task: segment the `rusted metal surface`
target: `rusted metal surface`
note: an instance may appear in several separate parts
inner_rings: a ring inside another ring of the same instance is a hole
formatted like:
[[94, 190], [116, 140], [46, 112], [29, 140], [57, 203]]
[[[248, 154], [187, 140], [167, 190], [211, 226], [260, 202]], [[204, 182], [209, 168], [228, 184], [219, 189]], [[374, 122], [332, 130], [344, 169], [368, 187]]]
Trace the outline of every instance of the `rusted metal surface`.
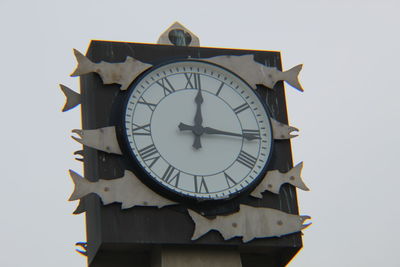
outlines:
[[278, 81], [285, 81], [293, 87], [300, 91], [304, 91], [298, 79], [298, 75], [302, 68], [302, 65], [298, 65], [294, 67], [287, 71], [281, 71], [274, 67], [269, 67], [259, 63], [254, 60], [254, 55], [247, 55], [237, 56], [230, 55], [226, 56], [220, 56], [209, 58], [202, 58], [201, 60], [217, 64], [224, 67], [233, 72], [237, 74], [248, 83], [253, 89], [257, 89], [256, 85], [259, 84], [263, 85], [272, 90]]
[[64, 85], [60, 84], [60, 87], [66, 98], [66, 102], [62, 110], [62, 112], [68, 111], [69, 110], [80, 104], [81, 104], [81, 95], [78, 93], [77, 93], [71, 89]]
[[299, 135], [290, 134], [294, 131], [299, 131], [297, 128], [287, 125], [276, 120], [271, 118], [272, 119], [270, 119], [273, 131], [273, 138], [276, 140], [281, 140], [293, 138], [298, 136]]
[[125, 62], [117, 63], [110, 63], [102, 61], [99, 63], [95, 63], [90, 60], [81, 53], [78, 50], [74, 49], [74, 53], [78, 63], [77, 67], [71, 76], [80, 76], [89, 73], [94, 72], [99, 74], [104, 84], [111, 84], [115, 83], [121, 85], [120, 90], [126, 90], [129, 86], [138, 76], [141, 72], [153, 66], [151, 64], [147, 64], [140, 61], [129, 56], [126, 58]]
[[157, 42], [157, 44], [173, 45], [178, 46], [184, 46], [199, 47], [200, 45], [200, 41], [198, 37], [193, 33], [181, 24], [178, 22], [174, 22], [170, 27], [161, 34]]
[[126, 170], [124, 176], [120, 178], [109, 180], [100, 179], [96, 182], [92, 182], [71, 170], [70, 169], [70, 174], [75, 186], [74, 190], [69, 200], [72, 201], [80, 199], [91, 193], [97, 194], [101, 199], [104, 205], [110, 204], [115, 202], [122, 203], [121, 208], [126, 209], [136, 206], [156, 206], [159, 208], [169, 205], [177, 204], [163, 197], [151, 190], [146, 186], [130, 171]]
[[196, 240], [210, 231], [213, 230], [220, 232], [224, 239], [228, 240], [232, 238], [241, 236], [244, 243], [248, 242], [256, 238], [277, 237], [301, 231], [310, 224], [303, 225], [304, 221], [311, 218], [308, 216], [300, 216], [286, 213], [279, 210], [268, 208], [251, 207], [241, 204], [239, 212], [224, 216], [218, 216], [214, 219], [209, 219], [191, 210], [188, 210], [191, 217], [195, 223], [195, 229], [191, 240]]
[[115, 126], [106, 127], [97, 129], [89, 130], [85, 130], [75, 129], [71, 131], [76, 134], [81, 138], [79, 138], [74, 136], [70, 136], [78, 142], [86, 146], [100, 150], [108, 153], [112, 153], [122, 155], [121, 149], [120, 149], [116, 135]]
[[251, 195], [258, 198], [262, 198], [262, 193], [265, 191], [269, 191], [276, 194], [279, 194], [280, 188], [283, 184], [288, 183], [302, 190], [309, 191], [309, 188], [306, 186], [301, 177], [301, 173], [303, 166], [303, 161], [293, 168], [286, 173], [282, 173], [278, 170], [269, 171], [266, 175], [262, 181], [251, 193]]

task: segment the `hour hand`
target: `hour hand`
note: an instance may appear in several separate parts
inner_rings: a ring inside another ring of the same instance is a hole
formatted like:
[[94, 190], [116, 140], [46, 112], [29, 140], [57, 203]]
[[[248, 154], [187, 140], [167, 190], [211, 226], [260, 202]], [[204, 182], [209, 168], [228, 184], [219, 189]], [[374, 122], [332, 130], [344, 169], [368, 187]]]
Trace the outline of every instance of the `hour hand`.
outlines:
[[204, 133], [209, 134], [215, 134], [233, 136], [242, 137], [250, 141], [256, 139], [260, 139], [260, 137], [258, 135], [254, 134], [243, 133], [243, 134], [234, 133], [220, 130], [209, 127], [204, 127], [203, 129]]
[[185, 124], [181, 122], [178, 126], [178, 127], [180, 130], [181, 131], [192, 131], [195, 137], [194, 141], [192, 146], [196, 149], [198, 149], [202, 147], [201, 144], [200, 136], [202, 135], [204, 131], [202, 130], [205, 129], [201, 126], [192, 126]]

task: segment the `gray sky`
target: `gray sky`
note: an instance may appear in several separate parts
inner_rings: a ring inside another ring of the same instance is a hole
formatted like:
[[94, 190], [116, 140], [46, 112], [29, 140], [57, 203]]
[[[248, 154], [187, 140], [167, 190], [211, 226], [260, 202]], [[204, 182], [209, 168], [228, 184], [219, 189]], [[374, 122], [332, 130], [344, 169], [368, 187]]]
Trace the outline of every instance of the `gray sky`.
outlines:
[[76, 64], [71, 48], [85, 52], [91, 39], [154, 43], [162, 31], [175, 21], [179, 21], [199, 36], [202, 46], [268, 50], [281, 50], [285, 70], [300, 63], [305, 64], [300, 78], [306, 92], [300, 93], [286, 85], [290, 124], [301, 129], [300, 136], [292, 142], [295, 163], [304, 161], [303, 178], [312, 191], [299, 193], [300, 213], [312, 216], [313, 225], [304, 231], [304, 248], [289, 266], [350, 266], [399, 266], [397, 257], [400, 213], [398, 194], [400, 183], [397, 169], [399, 144], [395, 137], [399, 130], [400, 108], [398, 104], [400, 93], [399, 87], [400, 37], [399, 1], [343, 1], [231, 1], [89, 1], [16, 1], [0, 0], [1, 54], [0, 66], [2, 95], [0, 99], [0, 112], [2, 120], [1, 143], [1, 178], [0, 266], [55, 266], [86, 266], [86, 259], [74, 251], [74, 242], [85, 240], [84, 215], [71, 216], [76, 204], [66, 201], [74, 188], [67, 172], [69, 168], [82, 173], [82, 166], [73, 159], [72, 153], [81, 147], [69, 137], [71, 129], [80, 128], [80, 108], [64, 113], [60, 112], [65, 99], [57, 84], [62, 83], [78, 91], [78, 79], [69, 77]]

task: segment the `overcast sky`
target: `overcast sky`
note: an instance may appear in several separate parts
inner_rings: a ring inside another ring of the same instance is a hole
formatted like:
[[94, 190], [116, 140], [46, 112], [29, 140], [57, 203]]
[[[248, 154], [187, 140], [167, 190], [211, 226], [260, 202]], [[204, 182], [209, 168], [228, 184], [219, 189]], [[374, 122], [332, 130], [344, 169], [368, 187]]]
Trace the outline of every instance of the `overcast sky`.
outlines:
[[82, 174], [82, 165], [74, 160], [72, 153], [81, 147], [70, 138], [70, 129], [80, 128], [80, 108], [64, 113], [60, 112], [65, 100], [58, 86], [59, 82], [78, 91], [78, 79], [69, 77], [76, 64], [72, 51], [73, 47], [85, 53], [91, 39], [155, 43], [160, 33], [175, 21], [179, 21], [199, 36], [202, 46], [282, 51], [284, 69], [303, 63], [304, 67], [300, 77], [305, 92], [301, 93], [286, 85], [290, 124], [301, 129], [300, 134], [292, 143], [295, 163], [304, 161], [303, 178], [312, 191], [298, 193], [301, 214], [312, 216], [313, 225], [304, 231], [304, 248], [290, 264], [291, 267], [376, 266], [394, 267], [399, 265], [400, 210], [398, 193], [400, 189], [398, 141], [400, 110], [399, 104], [400, 18], [400, 1], [368, 1], [364, 0], [316, 1], [207, 1], [32, 1], [0, 0], [1, 54], [0, 66], [2, 95], [0, 99], [1, 129], [1, 165], [0, 266], [8, 267], [21, 266], [86, 266], [86, 258], [74, 252], [74, 243], [85, 240], [84, 215], [72, 216], [76, 204], [66, 201], [74, 188], [67, 172], [70, 168]]

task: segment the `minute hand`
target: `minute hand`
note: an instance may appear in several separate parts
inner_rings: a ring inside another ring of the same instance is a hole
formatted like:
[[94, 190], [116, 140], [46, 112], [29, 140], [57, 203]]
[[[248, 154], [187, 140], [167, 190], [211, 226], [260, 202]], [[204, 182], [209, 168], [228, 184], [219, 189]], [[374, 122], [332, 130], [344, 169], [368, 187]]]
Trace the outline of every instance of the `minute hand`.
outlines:
[[248, 140], [260, 139], [259, 138], [257, 135], [252, 134], [248, 134], [244, 133], [245, 134], [240, 134], [229, 132], [219, 130], [209, 127], [204, 127], [203, 129], [204, 133], [209, 134], [216, 134], [232, 136], [242, 137]]

